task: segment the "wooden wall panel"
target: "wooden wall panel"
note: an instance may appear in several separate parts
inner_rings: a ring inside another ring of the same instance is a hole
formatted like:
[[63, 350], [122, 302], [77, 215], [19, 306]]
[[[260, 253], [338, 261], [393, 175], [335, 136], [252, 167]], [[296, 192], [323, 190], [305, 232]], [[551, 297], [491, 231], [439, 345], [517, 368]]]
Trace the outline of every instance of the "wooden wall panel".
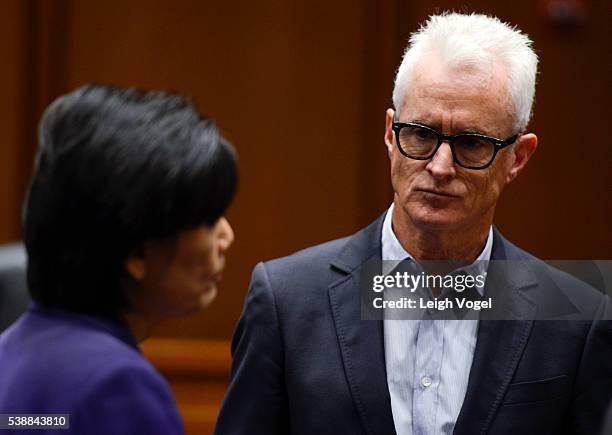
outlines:
[[228, 342], [196, 339], [150, 339], [143, 346], [143, 351], [148, 359], [157, 367], [170, 383], [176, 398], [178, 407], [184, 422], [186, 435], [196, 435], [211, 434], [218, 414], [220, 405], [225, 393], [229, 371], [230, 359]]
[[0, 104], [0, 125], [4, 139], [0, 147], [0, 243], [21, 239], [21, 226], [20, 222], [21, 208], [31, 173], [37, 140], [37, 127], [38, 121], [46, 105], [63, 90], [65, 60], [63, 56], [66, 52], [67, 45], [64, 21], [68, 16], [69, 0], [40, 1], [34, 0], [8, 0], [0, 6], [0, 19], [2, 24], [0, 32], [0, 55], [3, 61], [3, 67], [0, 72], [0, 86], [2, 90]]
[[361, 217], [362, 227], [374, 220], [390, 205], [393, 195], [389, 174], [389, 161], [385, 144], [383, 139], [385, 124], [385, 110], [393, 105], [391, 99], [395, 71], [401, 58], [405, 44], [404, 39], [390, 36], [400, 34], [405, 25], [400, 18], [403, 14], [402, 1], [386, 1], [368, 0], [366, 3], [364, 53], [363, 59], [364, 73], [362, 88], [361, 146], [360, 153], [360, 189], [363, 200]]
[[357, 2], [221, 2], [155, 2], [142, 1], [73, 2], [70, 12], [66, 88], [70, 89], [88, 82], [171, 89], [194, 97], [203, 112], [213, 117], [238, 149], [241, 162], [240, 192], [228, 216], [237, 234], [219, 299], [211, 309], [199, 316], [172, 322], [162, 334], [228, 338], [240, 311], [252, 268], [259, 261], [283, 255], [312, 244], [348, 234], [362, 226], [361, 210], [368, 201], [361, 193], [361, 139], [363, 82], [364, 4]]
[[0, 17], [0, 56], [3, 66], [0, 70], [0, 130], [2, 134], [2, 140], [0, 144], [0, 243], [8, 242], [19, 239], [20, 233], [19, 215], [21, 195], [20, 187], [23, 161], [22, 156], [25, 105], [23, 92], [25, 85], [23, 78], [23, 71], [25, 64], [25, 41], [23, 11], [21, 2], [17, 0], [9, 0], [2, 3]]

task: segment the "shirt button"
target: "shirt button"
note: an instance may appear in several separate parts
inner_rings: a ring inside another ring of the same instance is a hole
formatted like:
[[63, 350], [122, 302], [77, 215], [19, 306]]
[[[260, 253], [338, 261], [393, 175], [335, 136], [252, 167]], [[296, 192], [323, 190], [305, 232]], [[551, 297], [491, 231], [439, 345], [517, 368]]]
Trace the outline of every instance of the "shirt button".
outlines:
[[422, 386], [426, 388], [432, 385], [432, 380], [430, 377], [426, 376], [425, 376], [421, 378], [421, 382]]

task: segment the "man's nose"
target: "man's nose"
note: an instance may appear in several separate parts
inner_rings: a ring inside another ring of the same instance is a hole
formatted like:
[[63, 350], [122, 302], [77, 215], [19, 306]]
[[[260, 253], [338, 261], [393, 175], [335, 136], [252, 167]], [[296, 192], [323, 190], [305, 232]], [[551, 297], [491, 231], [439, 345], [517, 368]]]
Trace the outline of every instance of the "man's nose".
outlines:
[[427, 165], [426, 168], [434, 178], [447, 178], [455, 175], [455, 166], [451, 148], [449, 144], [445, 141], [440, 146], [432, 158]]
[[217, 225], [219, 225], [219, 247], [221, 251], [226, 251], [232, 244], [234, 240], [235, 236], [232, 228], [228, 221], [225, 217], [221, 217]]

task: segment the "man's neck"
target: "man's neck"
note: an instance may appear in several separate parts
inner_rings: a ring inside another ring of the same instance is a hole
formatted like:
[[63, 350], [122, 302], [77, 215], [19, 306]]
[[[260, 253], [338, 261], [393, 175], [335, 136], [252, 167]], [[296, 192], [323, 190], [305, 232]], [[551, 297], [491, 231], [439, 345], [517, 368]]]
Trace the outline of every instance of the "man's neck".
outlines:
[[478, 225], [467, 228], [445, 230], [421, 228], [413, 224], [409, 217], [404, 217], [397, 206], [393, 209], [392, 228], [398, 240], [404, 249], [412, 255], [417, 262], [441, 260], [458, 261], [464, 263], [471, 263], [476, 260], [486, 243], [492, 219], [486, 219]]

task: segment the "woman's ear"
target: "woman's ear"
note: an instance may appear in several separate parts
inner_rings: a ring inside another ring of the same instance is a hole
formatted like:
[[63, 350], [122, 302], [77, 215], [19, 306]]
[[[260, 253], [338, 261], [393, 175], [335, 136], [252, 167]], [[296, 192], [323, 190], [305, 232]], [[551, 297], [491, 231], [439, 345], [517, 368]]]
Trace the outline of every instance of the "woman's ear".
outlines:
[[125, 267], [129, 275], [136, 281], [142, 281], [146, 275], [146, 262], [144, 256], [144, 251], [142, 247], [139, 247], [130, 254], [125, 261]]

